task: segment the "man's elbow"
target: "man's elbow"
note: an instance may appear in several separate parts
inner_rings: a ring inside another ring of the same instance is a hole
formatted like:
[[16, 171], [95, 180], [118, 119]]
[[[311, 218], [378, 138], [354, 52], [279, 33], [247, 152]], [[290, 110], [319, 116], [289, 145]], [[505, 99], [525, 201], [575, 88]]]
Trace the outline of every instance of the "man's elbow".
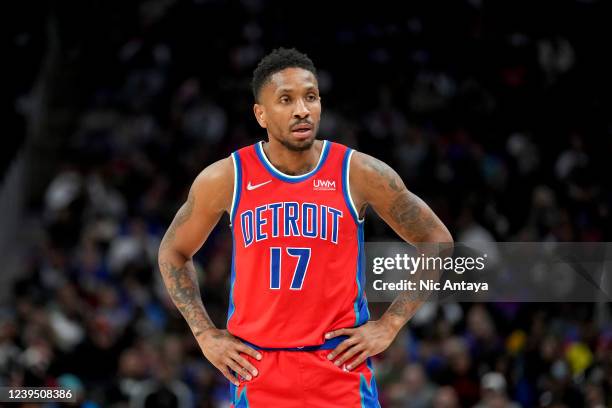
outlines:
[[454, 240], [452, 236], [446, 227], [443, 224], [441, 227], [435, 230], [435, 237], [431, 240], [439, 245], [437, 245], [438, 251], [440, 256], [452, 256], [454, 244]]
[[454, 243], [454, 240], [451, 234], [448, 230], [444, 225], [443, 225], [438, 228], [437, 228], [432, 231], [431, 238], [429, 242], [452, 244]]
[[186, 254], [171, 244], [168, 244], [163, 242], [158, 250], [157, 259], [160, 266], [163, 262], [167, 262], [169, 261], [175, 264], [182, 264], [188, 261], [191, 257]]
[[165, 236], [161, 242], [158, 249], [157, 254], [157, 259], [160, 264], [165, 257], [166, 259], [166, 256], [169, 251], [170, 247], [169, 243], [165, 240]]

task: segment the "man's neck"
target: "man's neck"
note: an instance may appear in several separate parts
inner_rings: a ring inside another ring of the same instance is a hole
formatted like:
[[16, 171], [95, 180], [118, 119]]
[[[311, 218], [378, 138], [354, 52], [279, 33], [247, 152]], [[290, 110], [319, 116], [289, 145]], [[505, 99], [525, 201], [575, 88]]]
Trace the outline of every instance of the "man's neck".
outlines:
[[309, 149], [302, 151], [294, 151], [289, 149], [276, 140], [273, 139], [263, 144], [263, 149], [264, 153], [272, 165], [278, 170], [288, 175], [297, 176], [308, 173], [315, 168], [320, 158], [323, 142], [316, 139]]

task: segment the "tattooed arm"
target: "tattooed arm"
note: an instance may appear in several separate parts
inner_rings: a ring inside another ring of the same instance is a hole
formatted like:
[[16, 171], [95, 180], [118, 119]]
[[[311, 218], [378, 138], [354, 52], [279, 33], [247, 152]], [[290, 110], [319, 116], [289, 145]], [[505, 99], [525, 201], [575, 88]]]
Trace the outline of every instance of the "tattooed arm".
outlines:
[[205, 356], [231, 381], [237, 385], [238, 381], [231, 372], [232, 370], [250, 380], [250, 372], [256, 375], [257, 371], [240, 353], [246, 353], [256, 358], [258, 353], [233, 337], [225, 330], [220, 330], [216, 328], [207, 313], [201, 298], [196, 272], [191, 258], [204, 243], [224, 212], [230, 212], [234, 179], [232, 158], [226, 158], [211, 165], [202, 171], [195, 180], [189, 192], [188, 198], [178, 211], [162, 240], [158, 256], [159, 267], [165, 285], [172, 300], [188, 324]]
[[[429, 256], [437, 255], [438, 245], [425, 245], [425, 243], [449, 243], [441, 246], [450, 248], [453, 240], [448, 230], [427, 204], [407, 189], [398, 174], [385, 163], [363, 153], [355, 152], [351, 158], [349, 183], [352, 197], [361, 218], [365, 214], [366, 206], [371, 206], [377, 213], [402, 239], [416, 246], [419, 251]], [[371, 321], [358, 328], [346, 328], [335, 330], [327, 334], [327, 338], [343, 335], [349, 336], [328, 357], [339, 366], [352, 359], [347, 369], [352, 369], [369, 357], [381, 352], [389, 346], [401, 328], [416, 312], [423, 302], [415, 299], [407, 292], [402, 292], [392, 303], [379, 321]]]
[[[402, 180], [396, 172], [384, 162], [362, 153], [354, 152], [351, 162], [351, 193], [361, 215], [369, 204], [383, 220], [405, 241], [414, 245], [419, 251], [428, 255], [436, 255], [437, 246], [427, 245], [423, 243], [446, 243], [451, 244], [453, 240], [451, 235], [445, 226], [425, 202], [407, 189]], [[422, 302], [411, 300], [407, 294], [401, 294], [393, 302], [381, 319], [389, 323], [395, 331], [399, 330], [414, 314]]]

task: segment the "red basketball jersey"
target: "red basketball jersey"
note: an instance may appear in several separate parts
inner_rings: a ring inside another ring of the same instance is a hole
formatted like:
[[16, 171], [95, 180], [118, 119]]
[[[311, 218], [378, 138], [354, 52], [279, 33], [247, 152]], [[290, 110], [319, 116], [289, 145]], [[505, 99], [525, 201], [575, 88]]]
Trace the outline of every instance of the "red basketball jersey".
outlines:
[[333, 329], [358, 326], [369, 320], [369, 314], [364, 289], [363, 221], [359, 219], [349, 192], [349, 166], [352, 150], [340, 144], [324, 141], [320, 158], [315, 168], [305, 175], [289, 176], [274, 168], [265, 155], [261, 142], [241, 149], [232, 154], [235, 178], [234, 195], [230, 214], [233, 236], [233, 252], [228, 326], [229, 333], [261, 347], [288, 348], [319, 345], [325, 342], [324, 334]]

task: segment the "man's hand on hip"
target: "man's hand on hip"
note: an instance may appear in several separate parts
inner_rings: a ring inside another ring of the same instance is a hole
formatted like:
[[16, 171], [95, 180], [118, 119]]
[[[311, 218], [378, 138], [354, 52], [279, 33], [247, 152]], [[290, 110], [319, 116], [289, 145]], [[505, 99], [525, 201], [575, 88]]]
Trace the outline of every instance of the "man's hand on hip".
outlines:
[[330, 339], [342, 335], [348, 336], [348, 338], [341, 342], [328, 356], [328, 360], [334, 360], [335, 365], [340, 366], [351, 359], [353, 359], [350, 364], [346, 365], [346, 370], [351, 370], [366, 360], [366, 358], [377, 354], [388, 348], [397, 334], [393, 329], [379, 320], [380, 321], [370, 321], [357, 328], [344, 328], [335, 330], [326, 334], [325, 338]]
[[204, 355], [228, 380], [237, 386], [239, 385], [239, 380], [232, 372], [232, 370], [247, 380], [251, 380], [253, 376], [257, 376], [259, 371], [240, 354], [241, 352], [261, 361], [262, 355], [258, 351], [246, 345], [236, 338], [226, 330], [211, 328], [202, 333], [197, 340]]

